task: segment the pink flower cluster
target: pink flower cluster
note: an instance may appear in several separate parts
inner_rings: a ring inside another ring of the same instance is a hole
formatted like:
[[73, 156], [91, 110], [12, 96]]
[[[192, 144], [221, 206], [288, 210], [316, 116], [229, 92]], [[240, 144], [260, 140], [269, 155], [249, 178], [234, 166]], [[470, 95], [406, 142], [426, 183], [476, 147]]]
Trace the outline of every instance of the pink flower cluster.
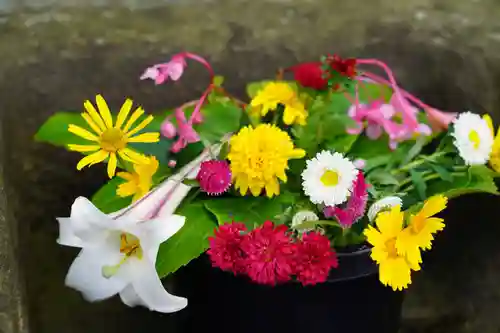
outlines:
[[397, 94], [393, 96], [388, 104], [378, 100], [365, 104], [352, 105], [347, 113], [356, 124], [356, 127], [348, 129], [348, 133], [353, 134], [359, 134], [366, 127], [366, 134], [370, 139], [375, 140], [379, 138], [384, 132], [388, 134], [389, 138], [389, 145], [391, 149], [395, 149], [399, 143], [413, 138], [414, 136], [423, 135], [427, 136], [432, 134], [431, 128], [425, 124], [419, 122], [415, 127], [412, 122], [406, 119], [405, 115], [409, 113], [412, 115], [411, 119], [416, 119], [418, 109], [410, 105], [406, 100], [397, 98]]
[[328, 218], [335, 217], [343, 228], [349, 228], [361, 218], [364, 216], [368, 199], [368, 193], [367, 191], [368, 185], [365, 181], [363, 173], [360, 170], [353, 184], [353, 187], [351, 195], [345, 207], [343, 208], [329, 206], [325, 207], [323, 213]]
[[263, 225], [248, 233], [244, 224], [235, 222], [222, 225], [215, 232], [215, 236], [209, 238], [210, 248], [207, 252], [214, 267], [237, 274], [243, 274], [248, 276], [256, 283], [268, 285], [273, 285], [290, 281], [294, 277], [304, 285], [312, 285], [326, 281], [331, 269], [338, 267], [337, 257], [327, 237], [317, 232], [310, 232], [303, 235], [301, 239], [294, 239], [285, 225], [276, 226], [270, 221], [266, 221]]
[[196, 179], [199, 183], [201, 190], [209, 195], [220, 195], [227, 191], [231, 185], [231, 171], [229, 165], [227, 161], [219, 160], [209, 160], [201, 163], [199, 172], [198, 173]]

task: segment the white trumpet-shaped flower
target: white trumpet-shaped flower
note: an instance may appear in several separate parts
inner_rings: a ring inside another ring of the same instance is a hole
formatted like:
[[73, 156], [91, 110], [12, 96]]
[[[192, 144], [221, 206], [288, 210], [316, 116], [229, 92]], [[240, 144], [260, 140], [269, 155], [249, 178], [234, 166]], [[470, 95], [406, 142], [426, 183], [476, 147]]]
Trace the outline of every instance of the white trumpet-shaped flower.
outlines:
[[60, 226], [59, 244], [82, 248], [79, 254], [72, 264], [66, 277], [66, 285], [81, 292], [87, 301], [100, 301], [119, 294], [122, 301], [129, 306], [143, 306], [155, 311], [168, 313], [178, 311], [187, 306], [187, 299], [169, 294], [164, 288], [155, 268], [155, 264], [159, 246], [183, 227], [186, 218], [173, 213], [192, 187], [181, 183], [182, 179], [195, 177], [202, 161], [210, 158], [211, 154], [205, 152], [188, 164], [178, 173], [172, 176], [132, 205], [112, 214], [105, 214], [98, 209], [88, 200], [82, 197], [77, 198], [73, 204], [70, 218], [58, 218]]

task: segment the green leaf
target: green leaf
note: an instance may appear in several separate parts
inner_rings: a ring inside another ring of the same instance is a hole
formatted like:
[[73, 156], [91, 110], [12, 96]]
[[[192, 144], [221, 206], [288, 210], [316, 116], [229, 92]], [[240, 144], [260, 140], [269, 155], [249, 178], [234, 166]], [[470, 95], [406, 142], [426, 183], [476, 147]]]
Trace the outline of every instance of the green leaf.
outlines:
[[233, 221], [244, 222], [250, 230], [268, 220], [278, 223], [279, 218], [287, 208], [291, 206], [295, 200], [294, 195], [284, 193], [279, 196], [269, 199], [265, 197], [249, 197], [249, 196], [234, 198], [222, 198], [207, 200], [205, 202], [205, 206], [211, 213], [215, 215], [219, 224], [222, 224]]
[[119, 185], [125, 181], [120, 178], [116, 177], [110, 180], [97, 191], [93, 196], [91, 200], [92, 202], [98, 209], [107, 214], [110, 213], [115, 212], [130, 205], [132, 201], [132, 196], [124, 198], [118, 196], [116, 192]]
[[363, 82], [362, 84], [358, 83], [359, 91], [359, 97], [361, 103], [366, 103], [374, 100], [381, 99], [386, 102], [390, 101], [393, 91], [389, 86], [375, 83], [369, 83]]
[[[163, 138], [165, 137], [160, 136], [159, 142], [153, 143], [130, 143], [129, 147], [145, 155], [150, 155], [156, 157], [160, 164], [166, 165], [168, 161], [169, 150], [174, 140]], [[150, 124], [149, 124], [142, 130], [138, 133], [151, 132], [161, 132], [161, 125], [164, 121], [164, 117], [156, 116]]]
[[162, 278], [187, 264], [193, 259], [197, 258], [201, 254], [209, 247], [208, 239], [213, 233], [216, 226], [216, 222], [213, 216], [204, 207], [203, 202], [199, 201], [188, 204], [180, 209], [175, 213], [187, 217], [184, 226], [174, 235], [160, 246], [156, 263], [156, 268], [159, 276]]
[[369, 180], [380, 185], [399, 185], [399, 180], [393, 175], [389, 172], [382, 169], [378, 169], [369, 174]]
[[237, 131], [239, 129], [242, 112], [242, 109], [232, 103], [228, 103], [214, 102], [203, 107], [202, 111], [205, 121], [196, 127], [197, 132], [202, 140], [212, 143], [220, 140], [225, 135], [228, 133]]
[[433, 163], [428, 163], [433, 170], [438, 174], [441, 179], [448, 182], [452, 182], [453, 181], [453, 177], [450, 171], [440, 165]]
[[214, 76], [213, 80], [213, 84], [217, 87], [221, 87], [224, 81], [224, 77], [219, 75], [215, 75], [217, 76]]
[[39, 129], [35, 136], [35, 141], [44, 142], [57, 146], [65, 147], [69, 144], [91, 144], [91, 142], [69, 132], [68, 128], [70, 124], [74, 124], [90, 131], [89, 127], [79, 113], [59, 112], [50, 117], [46, 121]]
[[427, 185], [426, 185], [425, 181], [420, 173], [412, 169], [410, 171], [409, 169], [410, 176], [419, 196], [421, 200], [425, 200], [426, 198]]
[[344, 154], [349, 152], [349, 151], [358, 138], [358, 135], [354, 135], [344, 134], [346, 135], [342, 135], [329, 139], [327, 139], [324, 145], [325, 149], [334, 151], [339, 152]]

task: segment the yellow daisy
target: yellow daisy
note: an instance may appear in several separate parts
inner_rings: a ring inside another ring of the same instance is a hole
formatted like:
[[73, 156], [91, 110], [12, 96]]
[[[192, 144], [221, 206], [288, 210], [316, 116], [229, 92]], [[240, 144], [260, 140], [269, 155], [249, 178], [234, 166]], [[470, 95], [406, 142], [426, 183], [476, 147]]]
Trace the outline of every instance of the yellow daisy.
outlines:
[[433, 216], [446, 208], [447, 198], [442, 195], [437, 195], [426, 200], [421, 210], [415, 215], [410, 216], [410, 221], [407, 227], [402, 232], [396, 244], [397, 249], [402, 255], [406, 255], [409, 259], [415, 262], [421, 263], [421, 258], [419, 248], [426, 250], [431, 249], [431, 243], [433, 239], [433, 235], [445, 227], [443, 219], [434, 217]]
[[294, 148], [293, 142], [288, 134], [277, 127], [269, 124], [261, 124], [254, 128], [248, 126], [243, 128], [235, 135], [230, 140], [230, 148], [228, 156], [232, 173], [232, 177], [235, 182], [235, 188], [240, 190], [241, 195], [245, 195], [249, 189], [253, 196], [258, 196], [264, 188], [268, 197], [279, 194], [279, 184], [278, 179], [284, 182], [288, 181], [285, 172], [288, 167], [288, 159], [301, 158], [305, 156], [305, 150]]
[[153, 156], [154, 157], [149, 158], [149, 162], [144, 164], [134, 164], [134, 172], [118, 172], [117, 176], [128, 181], [124, 183], [119, 185], [117, 191], [117, 195], [121, 197], [127, 197], [133, 195], [133, 201], [137, 200], [144, 196], [151, 188], [153, 183], [152, 178], [158, 169], [159, 163], [157, 159]]
[[492, 168], [497, 172], [500, 172], [500, 127], [497, 132], [496, 136], [495, 136], [493, 124], [491, 117], [487, 114], [483, 116], [483, 118], [487, 123], [492, 135], [494, 136], [494, 141], [492, 147], [491, 153], [489, 159], [489, 163]]
[[291, 125], [295, 123], [301, 125], [305, 125], [308, 114], [304, 105], [293, 88], [288, 83], [282, 82], [268, 82], [257, 94], [252, 100], [250, 104], [251, 107], [260, 107], [260, 112], [261, 116], [265, 116], [270, 110], [276, 110], [278, 104], [282, 104], [284, 107], [283, 122], [287, 125]]
[[83, 128], [73, 124], [69, 124], [68, 131], [86, 140], [90, 141], [88, 145], [84, 145], [68, 144], [69, 150], [85, 153], [91, 153], [80, 160], [76, 167], [80, 171], [83, 167], [99, 163], [109, 158], [107, 169], [108, 176], [112, 178], [115, 173], [117, 165], [117, 155], [124, 160], [133, 163], [148, 163], [148, 158], [126, 146], [130, 143], [153, 143], [159, 141], [159, 132], [151, 132], [135, 135], [147, 126], [153, 120], [153, 116], [149, 116], [132, 129], [133, 124], [145, 113], [141, 107], [137, 108], [127, 120], [133, 104], [132, 100], [127, 99], [122, 106], [116, 120], [116, 122], [113, 126], [113, 119], [108, 106], [104, 98], [100, 95], [95, 96], [98, 112], [90, 101], [85, 101], [84, 106], [86, 111], [81, 114], [84, 119], [92, 131]]
[[377, 229], [370, 225], [364, 232], [368, 242], [373, 246], [371, 254], [371, 258], [379, 264], [379, 277], [382, 284], [390, 286], [394, 290], [402, 290], [407, 287], [411, 282], [411, 270], [420, 270], [419, 263], [411, 260], [398, 252], [396, 245], [403, 229], [404, 213], [400, 211], [400, 205], [392, 207], [390, 211], [380, 212], [377, 217], [375, 222]]

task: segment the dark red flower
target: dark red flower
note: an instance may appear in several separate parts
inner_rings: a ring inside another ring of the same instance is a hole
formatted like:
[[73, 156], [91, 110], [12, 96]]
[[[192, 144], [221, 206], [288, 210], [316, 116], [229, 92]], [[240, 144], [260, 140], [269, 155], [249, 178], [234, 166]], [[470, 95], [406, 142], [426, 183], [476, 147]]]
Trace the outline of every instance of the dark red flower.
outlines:
[[289, 70], [293, 72], [294, 76], [294, 79], [298, 82], [304, 87], [312, 88], [318, 90], [324, 89], [328, 86], [328, 81], [323, 77], [324, 73], [321, 67], [321, 63], [317, 62], [308, 62], [306, 63], [302, 63], [289, 68]]
[[338, 267], [338, 261], [335, 253], [331, 246], [329, 239], [318, 232], [310, 232], [303, 235], [302, 240], [297, 243], [297, 247], [296, 260], [294, 268], [295, 274], [298, 280], [304, 285], [311, 285], [324, 282], [326, 281], [332, 268]]
[[245, 225], [242, 223], [232, 222], [234, 223], [228, 223], [221, 226], [217, 229], [215, 231], [214, 237], [209, 237], [210, 248], [207, 252], [211, 260], [214, 267], [218, 267], [223, 270], [232, 272], [235, 274], [243, 272], [243, 262], [242, 251], [240, 247], [241, 243], [245, 236], [244, 234], [247, 230]]
[[327, 62], [333, 70], [337, 72], [341, 75], [353, 79], [356, 75], [356, 60], [355, 58], [351, 58], [343, 59], [337, 55], [332, 55], [334, 56], [328, 56], [327, 61]]
[[229, 165], [226, 161], [218, 160], [209, 160], [201, 163], [199, 171], [196, 178], [199, 183], [201, 190], [206, 193], [210, 195], [219, 195], [227, 191], [231, 185], [231, 173]]
[[263, 225], [257, 228], [247, 235], [241, 244], [242, 249], [246, 258], [245, 263], [247, 275], [255, 282], [262, 284], [273, 285], [282, 282], [289, 281], [293, 272], [292, 267], [294, 262], [295, 246], [287, 233], [287, 226], [284, 225], [276, 226], [270, 221], [266, 221]]

